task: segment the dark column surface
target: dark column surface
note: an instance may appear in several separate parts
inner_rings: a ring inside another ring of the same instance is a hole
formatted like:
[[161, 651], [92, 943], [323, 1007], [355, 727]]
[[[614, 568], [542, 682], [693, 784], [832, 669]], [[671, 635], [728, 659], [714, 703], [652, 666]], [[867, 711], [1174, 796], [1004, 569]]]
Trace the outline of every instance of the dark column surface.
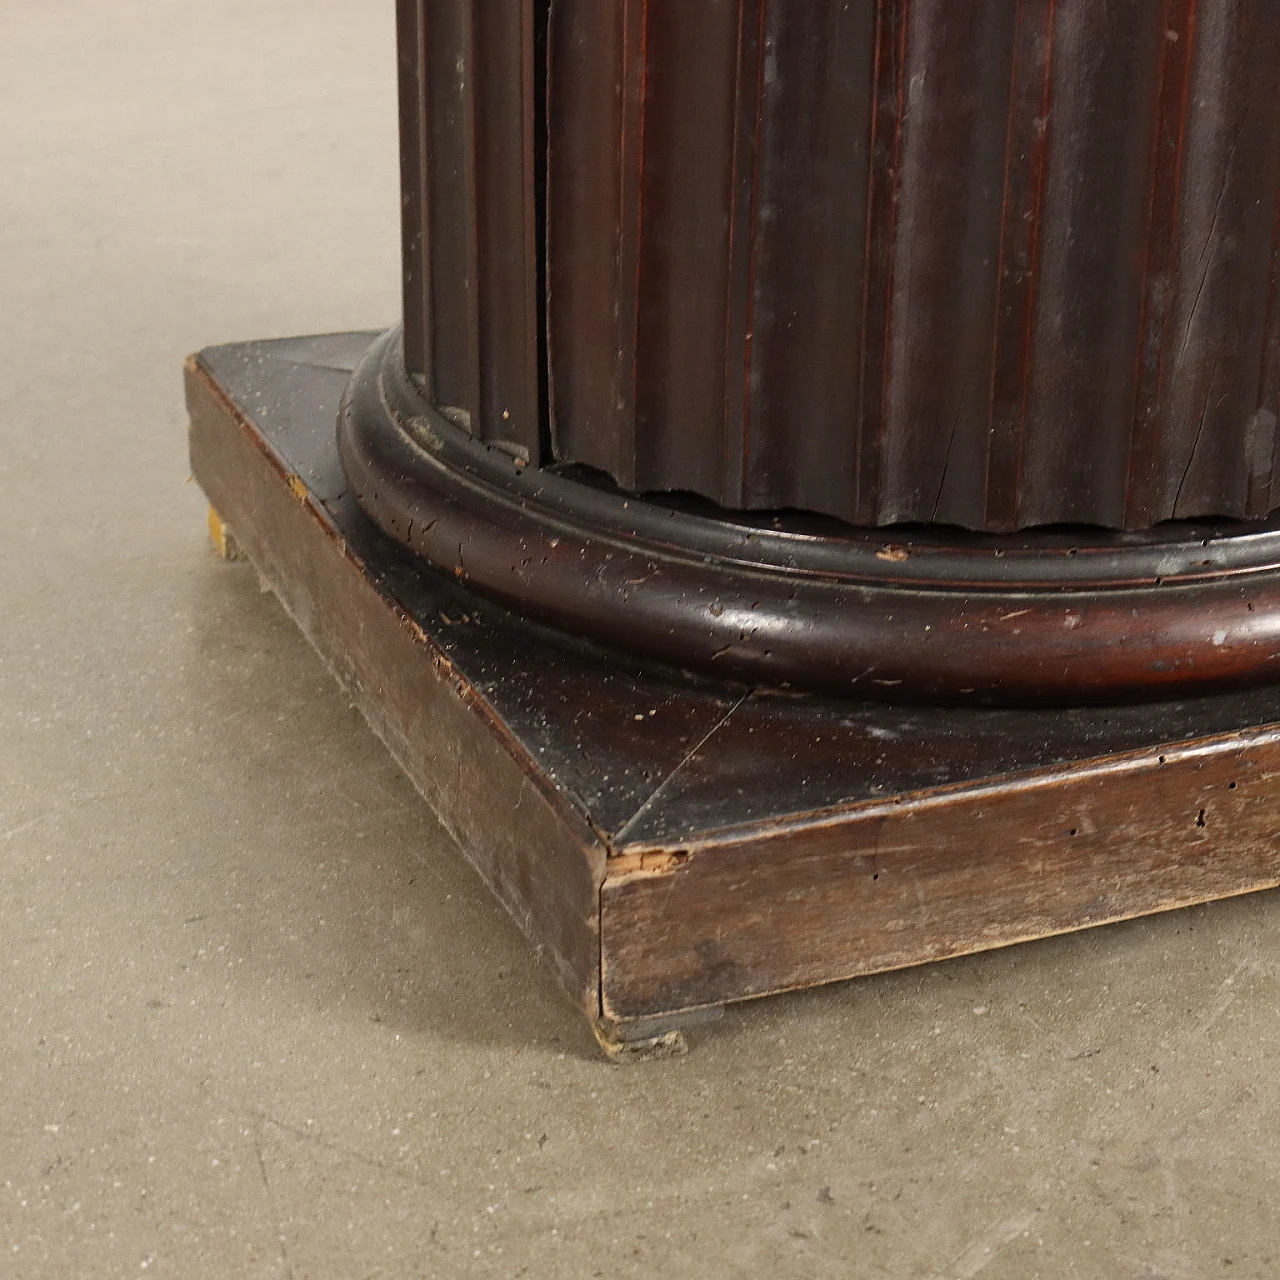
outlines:
[[481, 437], [511, 440], [537, 454], [539, 429], [538, 300], [534, 209], [536, 190], [533, 105], [535, 94], [533, 7], [521, 0], [399, 0], [400, 72], [406, 349], [411, 369], [424, 376], [429, 396], [449, 417]]
[[[1270, 511], [1280, 378], [1280, 312], [1276, 304], [1280, 67], [1280, 7], [1268, 0], [1073, 1], [1026, 0], [561, 0], [552, 8], [526, 0], [409, 0], [403, 4], [409, 363], [427, 374], [435, 403], [464, 413], [476, 434], [538, 448], [538, 307], [547, 303], [550, 437], [557, 460], [591, 464], [633, 490], [691, 490], [732, 508], [808, 508], [864, 525], [936, 521], [995, 532], [1064, 521], [1137, 529], [1174, 517], [1258, 517]], [[546, 244], [547, 289], [538, 288], [538, 246]], [[550, 190], [544, 207], [537, 174], [545, 157]]]
[[427, 561], [524, 613], [567, 630], [736, 679], [883, 696], [993, 701], [1115, 701], [1273, 681], [1280, 664], [1280, 491], [1272, 497], [1280, 400], [1280, 7], [1271, 0], [1071, 0], [402, 0], [400, 8], [406, 283], [403, 355], [392, 336], [355, 376], [340, 427], [350, 483], [381, 527]]

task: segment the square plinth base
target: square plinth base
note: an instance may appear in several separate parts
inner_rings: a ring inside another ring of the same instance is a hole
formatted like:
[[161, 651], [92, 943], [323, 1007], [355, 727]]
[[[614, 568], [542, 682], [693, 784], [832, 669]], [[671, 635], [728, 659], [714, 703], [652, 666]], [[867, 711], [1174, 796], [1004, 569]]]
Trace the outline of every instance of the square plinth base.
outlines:
[[1280, 689], [1140, 707], [1025, 711], [899, 707], [747, 689], [634, 660], [525, 622], [420, 565], [372, 527], [347, 491], [335, 449], [335, 415], [347, 376], [375, 335], [366, 332], [209, 348], [187, 364], [192, 469], [215, 511], [214, 536], [224, 551], [250, 559], [501, 901], [548, 959], [611, 1053], [678, 1050], [680, 1025], [713, 1014], [728, 1002], [894, 969], [1280, 885]]

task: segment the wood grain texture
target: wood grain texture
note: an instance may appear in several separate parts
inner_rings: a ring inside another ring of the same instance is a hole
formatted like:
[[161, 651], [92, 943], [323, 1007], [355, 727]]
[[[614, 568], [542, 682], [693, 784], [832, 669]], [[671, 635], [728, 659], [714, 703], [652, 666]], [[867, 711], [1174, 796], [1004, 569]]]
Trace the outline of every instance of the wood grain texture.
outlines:
[[1138, 529], [1172, 518], [1265, 515], [1276, 451], [1277, 229], [1280, 212], [1280, 9], [1268, 0], [1140, 0], [1118, 7], [1103, 0], [854, 0], [561, 1], [551, 16], [548, 255], [553, 439], [556, 459], [600, 467], [627, 489], [694, 491], [730, 508], [813, 509], [862, 525], [937, 522], [999, 532], [1066, 521]]
[[976, 787], [920, 792], [776, 827], [756, 824], [712, 840], [618, 848], [602, 893], [603, 1009], [614, 1018], [643, 1017], [663, 1009], [716, 1004], [979, 951], [1280, 884], [1280, 729], [1271, 728], [1085, 764]]
[[536, 463], [589, 465], [629, 490], [694, 492], [732, 509], [815, 511], [868, 527], [920, 521], [997, 532], [1068, 522], [1138, 530], [1173, 518], [1259, 518], [1271, 511], [1280, 390], [1280, 9], [1269, 0], [1138, 0], [1120, 7], [1097, 0], [556, 0], [399, 0], [406, 359], [437, 407], [480, 439], [506, 442]]

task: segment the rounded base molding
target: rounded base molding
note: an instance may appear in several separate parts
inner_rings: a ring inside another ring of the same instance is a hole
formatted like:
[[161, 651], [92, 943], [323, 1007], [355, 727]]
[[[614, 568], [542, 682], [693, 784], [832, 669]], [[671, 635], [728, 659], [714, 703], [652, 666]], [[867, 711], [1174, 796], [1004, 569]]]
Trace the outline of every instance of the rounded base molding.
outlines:
[[499, 447], [478, 441], [434, 410], [405, 371], [398, 329], [376, 342], [352, 377], [339, 414], [339, 445], [344, 469], [363, 508], [389, 537], [486, 596], [557, 628], [688, 668], [758, 685], [814, 689], [862, 697], [996, 704], [1117, 702], [1182, 696], [1280, 679], [1280, 521], [1176, 524], [1139, 533], [1051, 530], [1002, 537], [933, 528], [860, 530], [790, 515], [762, 518], [737, 513], [693, 511], [532, 466]]

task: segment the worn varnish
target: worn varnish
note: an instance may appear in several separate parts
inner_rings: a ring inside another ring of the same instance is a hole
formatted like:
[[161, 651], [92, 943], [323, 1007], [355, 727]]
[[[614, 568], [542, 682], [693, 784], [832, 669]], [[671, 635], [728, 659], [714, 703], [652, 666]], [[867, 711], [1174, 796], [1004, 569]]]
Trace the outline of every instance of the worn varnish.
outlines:
[[981, 536], [930, 526], [893, 534], [799, 519], [746, 520], [649, 501], [532, 465], [479, 441], [440, 415], [405, 373], [394, 329], [369, 348], [344, 392], [338, 423], [339, 454], [354, 495], [386, 535], [478, 592], [568, 632], [728, 679], [862, 697], [1010, 705], [1151, 700], [1268, 683], [1280, 679], [1280, 520], [1255, 522], [1243, 533], [1208, 523], [1180, 522], [1134, 533], [1077, 530]]
[[557, 0], [407, 0], [402, 4], [409, 360], [427, 375], [437, 403], [462, 412], [480, 436], [517, 440], [543, 459], [593, 465], [633, 490], [692, 490], [731, 508], [807, 508], [865, 525], [935, 521], [994, 532], [1067, 521], [1137, 529], [1174, 517], [1263, 515], [1270, 510], [1280, 390], [1277, 228], [1280, 120], [1280, 8], [1268, 0], [1134, 0], [1121, 6], [1093, 0]]
[[340, 467], [331, 426], [334, 406], [373, 333], [214, 347], [188, 365], [192, 470], [235, 537], [483, 876], [608, 1041], [660, 1038], [672, 1020], [729, 1001], [866, 974], [1280, 884], [1280, 688], [1123, 708], [1048, 710], [926, 708], [767, 692], [692, 676], [538, 627], [470, 593], [453, 576], [430, 571], [366, 519]]

